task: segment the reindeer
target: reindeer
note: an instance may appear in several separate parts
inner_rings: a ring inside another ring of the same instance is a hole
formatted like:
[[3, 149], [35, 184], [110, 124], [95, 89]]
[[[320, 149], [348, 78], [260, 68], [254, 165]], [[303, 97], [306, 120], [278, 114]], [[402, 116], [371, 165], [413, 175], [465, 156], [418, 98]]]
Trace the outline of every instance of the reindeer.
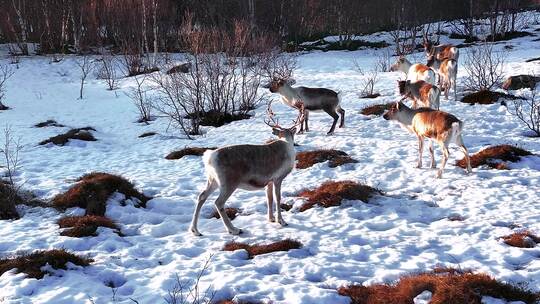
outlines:
[[420, 103], [424, 107], [432, 108], [438, 110], [440, 105], [440, 90], [438, 87], [426, 82], [422, 80], [416, 82], [412, 82], [409, 80], [405, 81], [401, 80], [402, 81], [398, 81], [398, 86], [400, 95], [404, 96], [404, 98], [412, 98], [412, 106], [415, 110], [417, 107], [417, 103]]
[[446, 59], [440, 60], [436, 58], [436, 56], [431, 55], [428, 59], [427, 66], [428, 66], [438, 72], [440, 85], [445, 94], [446, 101], [448, 97], [451, 86], [454, 88], [454, 99], [457, 100], [457, 73], [458, 65], [456, 60], [452, 59]]
[[196, 236], [202, 236], [197, 227], [200, 211], [207, 198], [219, 187], [219, 195], [215, 202], [215, 206], [228, 232], [233, 235], [241, 234], [242, 230], [234, 227], [226, 213], [224, 207], [226, 201], [233, 193], [238, 188], [246, 190], [257, 190], [266, 187], [268, 218], [269, 222], [276, 222], [273, 213], [273, 197], [276, 197], [276, 213], [278, 222], [282, 227], [287, 225], [282, 217], [280, 208], [281, 200], [281, 187], [283, 180], [294, 168], [296, 155], [294, 144], [294, 136], [296, 132], [296, 127], [302, 120], [303, 107], [293, 126], [289, 128], [281, 127], [274, 119], [269, 104], [268, 113], [271, 120], [264, 122], [272, 128], [272, 133], [278, 136], [277, 140], [260, 145], [235, 145], [223, 147], [216, 150], [209, 150], [204, 153], [203, 160], [207, 176], [206, 188], [200, 193], [189, 230]]
[[332, 90], [324, 88], [312, 88], [300, 86], [293, 88], [286, 80], [274, 78], [271, 82], [269, 88], [270, 92], [280, 94], [282, 98], [282, 102], [291, 107], [298, 109], [303, 106], [303, 121], [301, 121], [299, 133], [303, 133], [305, 123], [305, 131], [309, 132], [308, 121], [310, 111], [324, 111], [333, 118], [333, 123], [330, 129], [327, 133], [329, 135], [333, 134], [339, 117], [338, 112], [341, 116], [339, 128], [343, 128], [344, 124], [345, 110], [341, 108], [338, 93]]
[[423, 80], [434, 85], [436, 84], [436, 75], [434, 70], [423, 64], [417, 63], [418, 64], [413, 64], [409, 61], [403, 56], [400, 56], [396, 62], [396, 63], [391, 66], [390, 71], [398, 71], [398, 70], [403, 72], [407, 75], [407, 79], [413, 82], [420, 81], [418, 80]]
[[425, 52], [427, 57], [434, 56], [436, 59], [441, 61], [445, 59], [453, 59], [457, 62], [459, 58], [459, 49], [451, 44], [436, 45], [432, 42], [428, 40], [427, 35], [424, 35], [423, 44]]
[[464, 146], [462, 136], [463, 122], [451, 114], [444, 112], [427, 108], [411, 109], [401, 102], [396, 102], [383, 116], [384, 119], [397, 121], [404, 127], [416, 135], [419, 141], [419, 155], [417, 168], [422, 168], [422, 158], [424, 139], [426, 137], [431, 139], [429, 148], [431, 159], [431, 168], [436, 168], [434, 156], [433, 141], [439, 144], [443, 152], [443, 156], [440, 168], [437, 173], [437, 178], [441, 178], [445, 166], [449, 156], [448, 145], [453, 142], [459, 146], [465, 156], [468, 174], [472, 171], [470, 163], [470, 159], [466, 147]]

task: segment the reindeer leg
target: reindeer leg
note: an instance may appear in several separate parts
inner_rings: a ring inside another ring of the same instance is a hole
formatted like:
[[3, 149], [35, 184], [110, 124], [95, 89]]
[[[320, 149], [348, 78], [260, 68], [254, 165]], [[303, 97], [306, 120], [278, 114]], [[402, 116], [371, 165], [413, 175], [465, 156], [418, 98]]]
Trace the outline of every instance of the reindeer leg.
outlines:
[[418, 143], [419, 154], [417, 166], [417, 168], [421, 168], [422, 166], [422, 158], [423, 150], [424, 138], [422, 136], [418, 136], [419, 144]]
[[431, 162], [430, 167], [432, 168], [436, 168], [436, 165], [434, 155], [434, 151], [433, 142], [434, 141], [430, 140], [429, 150], [430, 152]]
[[309, 132], [308, 119], [309, 121], [309, 112], [308, 110], [304, 110], [304, 114], [305, 130], [307, 132]]
[[190, 231], [195, 235], [198, 236], [202, 236], [197, 227], [198, 223], [198, 219], [200, 214], [200, 211], [207, 199], [217, 188], [217, 184], [214, 180], [209, 178], [207, 182], [206, 188], [201, 192], [198, 198], [198, 202], [196, 206], [190, 227]]
[[341, 117], [339, 128], [344, 128], [345, 126], [345, 110], [338, 105], [338, 112], [340, 113]]
[[[271, 222], [275, 222], [275, 218], [273, 212], [273, 183], [271, 182], [267, 185], [266, 189], [267, 203], [268, 209], [267, 207], [268, 220]], [[276, 207], [279, 208], [279, 207], [280, 206]]]
[[469, 174], [470, 172], [471, 174], [472, 170], [470, 162], [470, 159], [467, 148], [465, 147], [461, 134], [459, 134], [459, 135], [456, 139], [456, 143], [460, 148], [464, 154], [466, 162], [466, 169]]
[[276, 180], [274, 183], [274, 195], [276, 199], [276, 210], [278, 223], [282, 226], [287, 226], [287, 224], [282, 217], [281, 212], [281, 186], [282, 180]]
[[334, 109], [324, 108], [326, 109], [323, 109], [326, 113], [330, 115], [334, 120], [330, 130], [328, 131], [327, 135], [329, 135], [333, 134], [337, 123], [339, 118], [339, 116]]
[[234, 226], [229, 218], [226, 213], [224, 207], [226, 201], [232, 194], [237, 187], [230, 187], [222, 185], [220, 187], [220, 193], [218, 197], [215, 202], [216, 209], [220, 216], [226, 228], [230, 234], [235, 235], [242, 233], [242, 230], [235, 227]]
[[442, 178], [442, 174], [444, 170], [445, 166], [449, 156], [448, 143], [444, 142], [443, 141], [440, 145], [443, 152], [443, 155], [441, 163], [441, 168], [438, 170], [436, 178]]

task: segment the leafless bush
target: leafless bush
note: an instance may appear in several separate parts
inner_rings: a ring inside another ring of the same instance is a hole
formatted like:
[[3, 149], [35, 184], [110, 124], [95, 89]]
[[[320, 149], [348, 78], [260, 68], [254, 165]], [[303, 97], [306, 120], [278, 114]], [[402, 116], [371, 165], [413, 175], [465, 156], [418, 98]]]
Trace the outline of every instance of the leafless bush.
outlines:
[[83, 91], [85, 82], [87, 77], [91, 72], [94, 68], [92, 58], [91, 60], [90, 56], [85, 55], [75, 61], [78, 67], [79, 67], [81, 72], [80, 77], [81, 81], [80, 86], [80, 94], [79, 99], [83, 99]]
[[377, 54], [375, 66], [375, 70], [379, 72], [386, 72], [390, 71], [390, 66], [391, 68], [392, 62], [391, 63], [392, 56], [390, 51], [391, 50], [387, 48]]
[[96, 78], [105, 80], [106, 84], [107, 84], [108, 90], [113, 90], [117, 89], [117, 84], [118, 80], [117, 73], [118, 61], [115, 56], [110, 54], [106, 54], [101, 57], [99, 66], [96, 74]]
[[[151, 76], [159, 94], [156, 100], [155, 108], [167, 116], [188, 135], [200, 134], [199, 125], [219, 126], [231, 121], [247, 117], [248, 112], [257, 107], [263, 97], [258, 90], [261, 83], [266, 56], [265, 49], [268, 44], [265, 36], [253, 32], [246, 23], [236, 22], [232, 33], [215, 28], [197, 29], [192, 26], [189, 15], [184, 22], [182, 33], [183, 43], [188, 49], [187, 62], [191, 62], [191, 67], [188, 73], [175, 73], [168, 75], [158, 73]], [[164, 71], [169, 70], [170, 66], [160, 69]], [[186, 119], [190, 120], [190, 125], [186, 124]]]
[[464, 84], [466, 89], [473, 91], [489, 90], [503, 81], [503, 71], [505, 62], [504, 59], [504, 53], [500, 52], [495, 52], [493, 49], [493, 45], [488, 43], [484, 43], [479, 46], [469, 49], [466, 56], [465, 61], [464, 68], [468, 75], [465, 79]]
[[390, 31], [390, 34], [394, 42], [395, 46], [395, 55], [407, 55], [412, 53], [415, 49], [418, 41], [416, 40], [418, 33], [424, 28], [417, 26], [398, 26], [396, 30]]
[[293, 78], [294, 72], [297, 66], [297, 56], [293, 53], [283, 53], [276, 49], [271, 51], [263, 54], [261, 57], [262, 70], [269, 79], [283, 79], [285, 80]]
[[362, 78], [360, 82], [360, 96], [362, 97], [373, 96], [374, 92], [374, 88], [379, 79], [378, 71], [376, 66], [368, 71], [365, 71], [355, 59], [354, 64], [356, 70], [361, 74]]
[[540, 98], [538, 98], [536, 89], [532, 89], [530, 95], [525, 99], [515, 99], [506, 103], [511, 105], [508, 107], [509, 112], [519, 119], [525, 126], [536, 134], [536, 136], [540, 137]]
[[213, 299], [216, 293], [212, 290], [211, 286], [204, 290], [200, 290], [200, 280], [206, 271], [208, 270], [212, 255], [210, 255], [194, 280], [182, 281], [178, 275], [176, 274], [174, 286], [168, 291], [168, 295], [164, 298], [167, 304], [208, 304], [213, 303]]
[[142, 122], [147, 123], [152, 120], [151, 112], [152, 108], [152, 101], [151, 97], [147, 95], [147, 90], [144, 86], [146, 79], [146, 75], [141, 76], [136, 76], [134, 77], [136, 84], [136, 86], [129, 89], [129, 91], [125, 93], [131, 100], [136, 107], [139, 113], [139, 117], [138, 122]]
[[4, 169], [3, 175], [0, 179], [0, 219], [18, 218], [18, 214], [15, 208], [15, 204], [19, 201], [19, 197], [20, 186], [16, 186], [15, 177], [21, 167], [19, 155], [22, 148], [20, 141], [20, 138], [15, 139], [9, 126], [6, 126], [3, 133], [4, 137], [3, 145], [0, 148], [0, 155], [3, 164], [0, 164], [0, 168]]
[[14, 72], [14, 71], [9, 65], [5, 64], [0, 64], [0, 110], [4, 110], [9, 108], [3, 104], [3, 100], [5, 96], [6, 90], [7, 80], [13, 76]]

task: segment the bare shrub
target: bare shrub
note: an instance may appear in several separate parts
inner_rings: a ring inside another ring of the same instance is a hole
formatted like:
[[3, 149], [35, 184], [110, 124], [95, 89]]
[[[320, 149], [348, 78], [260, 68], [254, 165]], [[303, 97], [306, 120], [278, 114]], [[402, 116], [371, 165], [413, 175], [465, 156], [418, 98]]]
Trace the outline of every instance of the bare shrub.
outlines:
[[88, 56], [87, 55], [86, 55], [81, 56], [77, 61], [76, 59], [76, 64], [80, 69], [80, 77], [81, 81], [80, 86], [80, 94], [79, 99], [83, 99], [83, 93], [84, 85], [86, 81], [86, 79], [93, 69], [94, 68], [92, 59]]
[[13, 68], [6, 64], [0, 64], [0, 110], [6, 110], [10, 108], [6, 106], [3, 103], [6, 91], [7, 80], [13, 76], [14, 72]]
[[390, 68], [392, 64], [392, 56], [389, 48], [387, 48], [377, 54], [375, 66], [375, 70], [379, 72], [386, 72], [390, 71]]
[[294, 72], [297, 67], [297, 55], [294, 53], [281, 53], [279, 49], [274, 49], [269, 52], [262, 54], [261, 59], [262, 69], [268, 78], [269, 80], [276, 79], [281, 79], [285, 80], [292, 79], [294, 75]]
[[10, 219], [19, 217], [18, 213], [15, 207], [16, 204], [22, 202], [19, 195], [20, 187], [16, 185], [15, 176], [21, 168], [19, 154], [22, 148], [19, 137], [19, 139], [15, 139], [9, 126], [4, 129], [4, 139], [3, 144], [0, 148], [0, 155], [3, 164], [0, 167], [4, 169], [3, 177], [0, 181], [0, 219]]
[[369, 97], [374, 96], [374, 88], [376, 84], [379, 80], [379, 76], [378, 71], [376, 67], [366, 72], [361, 66], [358, 61], [354, 60], [354, 66], [357, 71], [362, 77], [360, 84], [360, 93], [359, 93], [361, 97]]
[[540, 137], [540, 98], [538, 98], [536, 90], [532, 89], [530, 95], [525, 99], [516, 99], [510, 102], [507, 102], [507, 108], [510, 113], [516, 117], [529, 129], [534, 132], [536, 136]]
[[129, 88], [128, 92], [125, 92], [126, 96], [128, 96], [137, 109], [139, 114], [139, 118], [137, 122], [143, 122], [147, 124], [149, 121], [153, 120], [151, 113], [153, 106], [152, 107], [153, 102], [152, 98], [147, 94], [148, 89], [144, 88], [144, 84], [148, 76], [145, 75], [141, 76], [134, 76], [136, 86]]
[[208, 269], [213, 255], [210, 255], [205, 262], [194, 280], [182, 280], [176, 273], [175, 282], [172, 288], [168, 290], [168, 294], [164, 299], [167, 304], [209, 304], [214, 303], [213, 298], [214, 300], [215, 292], [210, 285], [206, 290], [201, 290], [200, 285], [200, 280]]
[[484, 43], [480, 45], [469, 49], [466, 56], [465, 61], [464, 68], [468, 75], [464, 81], [465, 88], [472, 91], [477, 91], [490, 90], [501, 83], [503, 79], [503, 71], [505, 63], [504, 58], [505, 54], [501, 52], [495, 52], [493, 49], [493, 45], [488, 43]]
[[118, 85], [118, 75], [117, 77], [118, 59], [114, 55], [108, 54], [104, 54], [106, 55], [101, 56], [96, 74], [96, 78], [105, 80], [108, 90], [113, 90], [117, 89]]

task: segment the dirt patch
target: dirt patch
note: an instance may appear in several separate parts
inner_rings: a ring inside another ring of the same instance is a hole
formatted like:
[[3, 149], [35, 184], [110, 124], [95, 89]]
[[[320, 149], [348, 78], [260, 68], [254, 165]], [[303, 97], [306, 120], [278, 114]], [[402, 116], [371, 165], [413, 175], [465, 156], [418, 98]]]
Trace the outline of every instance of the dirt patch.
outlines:
[[55, 269], [67, 269], [67, 263], [69, 262], [79, 266], [87, 266], [94, 261], [93, 260], [70, 253], [62, 249], [52, 249], [54, 250], [42, 251], [37, 251], [33, 253], [16, 257], [0, 260], [0, 275], [15, 268], [17, 273], [24, 273], [31, 278], [41, 279], [48, 273], [47, 270], [42, 270], [42, 267], [48, 264], [51, 267]]
[[395, 103], [393, 101], [392, 103], [382, 104], [377, 104], [366, 107], [362, 109], [360, 113], [367, 116], [374, 115], [379, 116], [383, 115], [385, 111], [389, 110]]
[[0, 111], [3, 111], [11, 109], [9, 108], [11, 107], [6, 106], [2, 104], [0, 104]]
[[112, 229], [118, 234], [121, 235], [120, 231], [118, 227], [112, 220], [108, 218], [103, 216], [89, 215], [83, 216], [73, 216], [61, 218], [58, 222], [59, 228], [71, 228], [65, 230], [60, 233], [61, 236], [78, 237], [97, 236], [96, 232], [98, 227], [104, 227]]
[[96, 141], [96, 138], [88, 131], [97, 131], [91, 127], [86, 127], [84, 128], [80, 128], [72, 129], [65, 133], [50, 138], [39, 143], [39, 145], [44, 145], [50, 143], [57, 145], [62, 146], [69, 142], [69, 140], [74, 139], [85, 141]]
[[298, 195], [307, 199], [307, 202], [300, 207], [299, 211], [302, 212], [312, 208], [316, 205], [326, 208], [341, 205], [342, 200], [359, 200], [365, 203], [367, 203], [371, 197], [378, 194], [380, 195], [384, 194], [378, 189], [352, 181], [341, 181], [337, 182], [333, 181], [327, 181], [317, 188], [313, 190], [304, 190]]
[[213, 150], [218, 149], [215, 147], [186, 147], [186, 148], [176, 151], [174, 151], [168, 154], [165, 158], [169, 160], [176, 160], [188, 155], [195, 156], [202, 156], [206, 150]]
[[251, 115], [247, 114], [239, 113], [223, 113], [218, 111], [210, 110], [212, 111], [202, 112], [197, 114], [193, 113], [186, 116], [187, 119], [199, 119], [200, 125], [204, 126], [208, 126], [219, 127], [232, 122], [251, 118]]
[[534, 36], [534, 34], [528, 32], [522, 31], [511, 31], [502, 34], [498, 32], [495, 36], [489, 35], [487, 36], [485, 40], [487, 41], [491, 41], [495, 42], [500, 41], [505, 41], [517, 38], [530, 36]]
[[492, 104], [496, 103], [500, 99], [508, 99], [512, 100], [519, 99], [524, 99], [513, 95], [485, 90], [466, 95], [461, 99], [461, 102], [473, 105], [474, 104]]
[[[225, 211], [230, 220], [234, 220], [237, 216], [237, 215], [241, 213], [241, 210], [237, 208], [228, 207], [230, 208], [225, 208]], [[211, 218], [215, 218], [219, 219], [221, 218], [217, 210], [214, 210], [214, 211], [211, 216]]]
[[449, 38], [454, 39], [464, 39], [464, 43], [471, 43], [476, 42], [480, 40], [478, 37], [474, 36], [466, 35], [454, 32], [452, 32], [451, 34], [450, 32]]
[[66, 126], [59, 123], [54, 120], [48, 120], [34, 125], [34, 127], [38, 128], [49, 127], [64, 127]]
[[60, 209], [64, 209], [74, 207], [78, 207], [86, 209], [86, 215], [97, 215], [104, 216], [106, 209], [106, 203], [110, 196], [116, 192], [122, 193], [128, 198], [138, 200], [140, 207], [145, 207], [146, 202], [151, 199], [134, 188], [134, 185], [123, 177], [106, 173], [95, 172], [85, 175], [78, 179], [76, 184], [71, 187], [68, 191], [53, 198], [53, 205]]
[[15, 206], [24, 202], [24, 200], [17, 192], [12, 185], [4, 181], [0, 181], [0, 220], [18, 219], [20, 217], [15, 207]]
[[155, 132], [146, 132], [142, 134], [137, 137], [142, 138], [153, 136], [158, 134]]
[[177, 73], [189, 73], [191, 69], [191, 63], [187, 62], [189, 63], [184, 63], [174, 66], [167, 71], [166, 74], [169, 75]]
[[[521, 160], [521, 157], [525, 156], [532, 155], [532, 153], [526, 150], [510, 145], [498, 145], [488, 147], [474, 154], [470, 158], [471, 166], [474, 168], [484, 165], [488, 166], [495, 169], [508, 169], [508, 165], [504, 162], [517, 162]], [[455, 164], [462, 168], [466, 168], [466, 163], [464, 157]]]
[[535, 57], [537, 58], [532, 58], [525, 61], [525, 62], [529, 62], [540, 61], [540, 57]]
[[296, 155], [296, 169], [305, 169], [311, 167], [316, 164], [328, 161], [329, 167], [334, 168], [345, 164], [352, 163], [357, 163], [358, 161], [350, 157], [346, 152], [338, 150], [329, 149], [327, 150], [321, 150], [298, 152]]
[[381, 96], [381, 94], [379, 93], [372, 93], [374, 94], [369, 94], [361, 96], [360, 98], [365, 99], [371, 99], [376, 98]]
[[154, 68], [146, 68], [142, 70], [136, 71], [129, 71], [128, 76], [129, 77], [136, 76], [140, 75], [153, 73], [159, 71], [160, 69], [156, 67], [152, 67]]
[[443, 268], [431, 272], [408, 275], [401, 277], [397, 282], [388, 284], [377, 284], [369, 286], [348, 286], [337, 289], [340, 295], [352, 297], [352, 304], [398, 304], [413, 303], [413, 299], [425, 290], [432, 292], [431, 304], [442, 304], [446, 303], [459, 304], [481, 304], [482, 295], [505, 299], [509, 301], [522, 301], [526, 303], [536, 303], [540, 298], [540, 294], [532, 292], [520, 285], [513, 285], [498, 281], [486, 274]]
[[255, 256], [268, 253], [280, 251], [288, 251], [292, 249], [298, 249], [302, 247], [302, 245], [299, 241], [288, 239], [284, 240], [262, 245], [260, 244], [251, 245], [232, 241], [224, 245], [223, 251], [233, 251], [243, 249], [247, 251], [249, 255], [249, 258], [253, 258]]
[[525, 230], [526, 231], [516, 232], [506, 236], [500, 237], [506, 244], [514, 247], [525, 248], [532, 248], [536, 246], [540, 242], [540, 238], [529, 231]]

